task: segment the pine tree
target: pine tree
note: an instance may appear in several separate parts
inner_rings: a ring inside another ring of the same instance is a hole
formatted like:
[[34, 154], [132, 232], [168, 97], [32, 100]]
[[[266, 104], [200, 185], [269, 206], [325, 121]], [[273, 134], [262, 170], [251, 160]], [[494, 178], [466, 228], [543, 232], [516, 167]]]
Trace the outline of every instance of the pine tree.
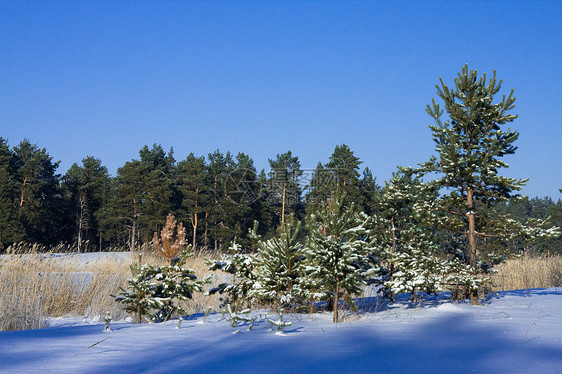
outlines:
[[362, 162], [346, 144], [340, 146], [336, 146], [328, 162], [324, 165], [318, 163], [308, 186], [308, 192], [306, 198], [308, 213], [312, 212], [324, 203], [339, 190], [347, 194], [346, 205], [353, 202], [358, 207], [362, 207], [364, 202], [363, 192], [361, 190], [361, 184], [359, 168]]
[[135, 251], [137, 248], [139, 233], [139, 218], [142, 213], [142, 206], [144, 186], [140, 177], [141, 173], [140, 161], [136, 160], [132, 160], [125, 163], [122, 167], [117, 169], [117, 175], [114, 181], [114, 193], [110, 201], [110, 205], [105, 212], [105, 224], [111, 226], [121, 234], [121, 227], [125, 227], [127, 231], [126, 236], [131, 251]]
[[229, 250], [229, 254], [223, 255], [220, 260], [206, 258], [206, 262], [212, 272], [219, 270], [232, 276], [231, 282], [224, 282], [209, 290], [207, 294], [211, 295], [217, 293], [226, 295], [228, 297], [222, 302], [222, 306], [231, 305], [236, 311], [240, 305], [250, 305], [249, 295], [257, 279], [256, 274], [254, 270], [257, 262], [254, 254], [248, 253], [237, 243], [236, 238], [230, 243]]
[[127, 281], [128, 288], [120, 287], [121, 292], [116, 295], [111, 295], [116, 301], [124, 304], [126, 312], [137, 314], [137, 323], [141, 323], [144, 315], [148, 315], [152, 320], [161, 321], [169, 320], [176, 312], [183, 316], [189, 313], [177, 302], [191, 299], [194, 292], [201, 292], [205, 284], [210, 282], [210, 277], [198, 279], [194, 270], [185, 267], [186, 260], [191, 256], [191, 247], [188, 246], [175, 264], [166, 266], [157, 266], [150, 264], [140, 264], [141, 260], [139, 255], [139, 264], [131, 264], [131, 270], [133, 277]]
[[135, 250], [139, 241], [146, 242], [151, 240], [154, 232], [164, 226], [163, 217], [172, 210], [172, 202], [174, 193], [175, 163], [172, 149], [167, 155], [160, 145], [154, 145], [151, 150], [145, 145], [139, 152], [140, 160], [133, 159], [117, 170], [117, 175], [114, 182], [114, 190], [110, 205], [103, 213], [104, 217], [104, 222], [118, 228], [127, 227], [127, 241], [129, 241], [131, 250]]
[[84, 243], [90, 242], [92, 246], [99, 237], [101, 247], [100, 210], [107, 203], [108, 191], [110, 184], [108, 171], [106, 167], [101, 165], [101, 160], [89, 156], [82, 160], [82, 167], [74, 163], [68, 170], [63, 179], [63, 187], [67, 192], [67, 197], [71, 202], [73, 214], [76, 224], [76, 239], [78, 251], [81, 251]]
[[[448, 216], [447, 226], [452, 230], [466, 234], [467, 245], [463, 252], [475, 276], [480, 270], [479, 263], [486, 260], [485, 247], [478, 244], [481, 239], [491, 240], [511, 234], [505, 225], [506, 217], [497, 214], [489, 207], [498, 202], [506, 201], [514, 191], [520, 190], [526, 181], [500, 176], [499, 169], [509, 167], [502, 159], [506, 155], [513, 154], [517, 148], [513, 144], [519, 136], [518, 132], [510, 129], [503, 131], [502, 126], [515, 120], [517, 116], [509, 113], [514, 107], [515, 98], [512, 90], [508, 96], [503, 95], [501, 101], [493, 103], [495, 96], [500, 91], [502, 82], [497, 80], [495, 70], [489, 81], [484, 73], [480, 78], [475, 70], [470, 70], [466, 64], [454, 82], [454, 88], [450, 89], [441, 78], [436, 93], [443, 101], [449, 119], [443, 120], [444, 111], [434, 99], [427, 107], [427, 112], [437, 123], [430, 127], [439, 157], [434, 157], [424, 165], [425, 169], [442, 175], [438, 182], [449, 194], [440, 200], [440, 207]], [[478, 294], [473, 290], [470, 295], [472, 304], [478, 304]]]
[[227, 226], [228, 222], [227, 214], [230, 204], [227, 200], [225, 183], [234, 169], [234, 161], [229, 151], [226, 155], [217, 150], [208, 155], [209, 162], [207, 167], [209, 177], [207, 181], [210, 193], [210, 200], [208, 208], [206, 211], [205, 227], [205, 237], [213, 242], [214, 250], [217, 251], [222, 243], [232, 238], [232, 232], [231, 228]]
[[0, 137], [0, 212], [3, 212], [0, 216], [0, 252], [13, 243], [19, 241], [24, 237], [23, 228], [17, 218], [17, 210], [14, 202], [14, 198], [17, 194], [17, 187], [14, 178], [13, 160], [15, 155], [9, 147], [7, 141]]
[[175, 179], [175, 160], [173, 156], [173, 148], [167, 154], [160, 145], [154, 144], [151, 150], [146, 145], [139, 151], [140, 161], [139, 165], [141, 174], [140, 175], [142, 186], [141, 214], [138, 218], [139, 222], [139, 233], [142, 241], [147, 242], [151, 240], [153, 233], [161, 228], [164, 224], [163, 219], [172, 210], [173, 184]]
[[258, 246], [258, 258], [256, 266], [257, 279], [250, 292], [250, 296], [264, 302], [272, 303], [276, 311], [279, 307], [290, 308], [301, 301], [307, 296], [300, 286], [301, 279], [305, 276], [304, 269], [304, 250], [298, 239], [302, 224], [291, 215], [279, 226], [277, 236], [266, 241], [259, 241]]
[[197, 247], [197, 233], [199, 226], [199, 222], [203, 219], [204, 210], [208, 202], [209, 195], [208, 186], [205, 182], [207, 175], [206, 165], [204, 157], [195, 157], [191, 152], [184, 160], [178, 163], [177, 172], [177, 176], [179, 184], [179, 189], [182, 196], [182, 201], [181, 206], [186, 212], [192, 227], [192, 245], [194, 249]]
[[378, 244], [385, 255], [391, 278], [384, 284], [390, 289], [392, 296], [406, 292], [410, 293], [412, 302], [415, 298], [415, 292], [435, 293], [441, 292], [444, 272], [444, 264], [433, 255], [439, 251], [434, 228], [438, 219], [436, 212], [435, 201], [437, 197], [437, 187], [433, 184], [422, 183], [422, 176], [415, 173], [412, 168], [399, 168], [398, 172], [394, 173], [392, 179], [384, 186], [378, 205], [378, 211], [376, 216]]
[[267, 320], [270, 324], [273, 331], [274, 328], [277, 335], [283, 335], [283, 328], [286, 327], [292, 326], [292, 322], [283, 320], [283, 309], [279, 310], [279, 316], [277, 320], [273, 320], [268, 318]]
[[253, 222], [259, 218], [258, 190], [256, 170], [252, 159], [247, 155], [243, 153], [238, 153], [225, 184], [225, 215], [224, 219], [225, 225], [229, 230], [229, 236], [224, 238], [229, 240], [233, 237], [241, 238], [240, 243], [244, 245], [248, 244], [243, 238], [248, 231], [252, 228]]
[[275, 209], [276, 216], [278, 217], [278, 222], [283, 222], [288, 214], [295, 214], [297, 217], [302, 214], [302, 188], [299, 184], [303, 174], [298, 157], [292, 155], [291, 151], [281, 154], [277, 154], [276, 159], [269, 159], [270, 171], [266, 190], [269, 205]]
[[307, 226], [309, 234], [305, 251], [307, 276], [313, 279], [317, 288], [316, 294], [333, 302], [333, 323], [339, 322], [339, 300], [343, 297], [348, 303], [353, 304], [351, 297], [361, 291], [361, 286], [376, 275], [378, 270], [373, 264], [371, 256], [375, 248], [368, 238], [369, 232], [370, 218], [362, 212], [358, 213], [353, 202], [346, 207], [345, 200], [345, 195], [337, 192], [335, 196], [329, 199], [327, 203], [308, 216]]
[[65, 226], [63, 221], [66, 216], [64, 208], [62, 192], [60, 188], [60, 174], [55, 174], [60, 162], [54, 162], [45, 149], [40, 149], [26, 139], [13, 148], [14, 155], [13, 162], [14, 174], [13, 178], [17, 191], [14, 202], [16, 207], [18, 220], [25, 231], [25, 241], [36, 242], [44, 244], [53, 244], [59, 241], [61, 236], [61, 231]]
[[363, 198], [361, 193], [359, 168], [362, 163], [359, 158], [355, 156], [353, 151], [347, 145], [343, 144], [340, 146], [336, 146], [333, 153], [330, 157], [330, 161], [325, 165], [327, 169], [333, 170], [336, 174], [337, 184], [339, 190], [343, 192], [347, 195], [347, 200], [349, 203], [353, 202], [358, 207], [363, 207]]
[[363, 176], [360, 182], [360, 190], [362, 198], [363, 204], [363, 210], [367, 215], [372, 216], [374, 212], [376, 201], [381, 192], [381, 187], [376, 183], [376, 179], [373, 175], [371, 170], [367, 166], [363, 172]]

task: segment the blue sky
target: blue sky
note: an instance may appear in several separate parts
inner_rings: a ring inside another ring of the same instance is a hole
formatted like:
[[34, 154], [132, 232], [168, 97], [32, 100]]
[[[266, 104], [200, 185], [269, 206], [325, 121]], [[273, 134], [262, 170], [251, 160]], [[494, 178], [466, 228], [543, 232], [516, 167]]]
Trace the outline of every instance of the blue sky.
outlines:
[[267, 160], [289, 150], [299, 157], [303, 168], [314, 168], [319, 161], [326, 163], [335, 146], [344, 143], [372, 170], [379, 184], [390, 178], [397, 165], [410, 166], [425, 161], [435, 152], [425, 107], [435, 95], [435, 85], [441, 76], [449, 85], [465, 63], [482, 73], [496, 71], [506, 93], [515, 88], [517, 120], [510, 126], [520, 132], [517, 153], [504, 159], [511, 166], [502, 174], [531, 180], [522, 192], [531, 196], [551, 196], [558, 200], [562, 186], [562, 1], [534, 1], [334, 2], [103, 2], [38, 2], [0, 1], [0, 136], [8, 139], [11, 146], [26, 138], [46, 149], [55, 160], [61, 160], [60, 173], [89, 154], [102, 160], [112, 174], [127, 161], [137, 157], [143, 145], [161, 144], [166, 150], [173, 146], [178, 162], [190, 153], [203, 156], [214, 150], [249, 153], [259, 170], [268, 166]]

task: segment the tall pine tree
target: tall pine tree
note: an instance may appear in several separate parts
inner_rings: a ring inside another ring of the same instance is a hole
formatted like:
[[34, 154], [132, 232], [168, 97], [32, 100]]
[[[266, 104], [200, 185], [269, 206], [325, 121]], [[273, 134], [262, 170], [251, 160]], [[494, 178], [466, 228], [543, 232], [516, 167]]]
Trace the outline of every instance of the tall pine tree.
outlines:
[[182, 201], [181, 206], [187, 215], [192, 228], [192, 248], [197, 249], [197, 233], [200, 228], [199, 222], [202, 220], [202, 215], [206, 206], [208, 206], [209, 191], [208, 189], [209, 185], [206, 183], [207, 175], [207, 169], [204, 157], [197, 157], [192, 152], [184, 160], [178, 163], [177, 170], [177, 176], [179, 187], [182, 197]]
[[268, 197], [268, 205], [273, 208], [277, 217], [279, 217], [278, 222], [283, 223], [286, 216], [292, 213], [301, 216], [303, 207], [301, 199], [302, 191], [300, 184], [300, 180], [303, 174], [298, 157], [292, 155], [291, 151], [282, 154], [278, 154], [275, 159], [269, 159], [270, 171], [266, 190]]
[[[438, 155], [424, 165], [427, 170], [440, 174], [439, 183], [447, 194], [440, 201], [440, 207], [450, 217], [447, 225], [450, 229], [457, 230], [466, 235], [467, 243], [465, 254], [474, 274], [479, 272], [479, 262], [484, 259], [483, 247], [478, 245], [482, 238], [492, 239], [501, 236], [506, 232], [505, 217], [498, 217], [489, 207], [496, 202], [508, 199], [514, 191], [520, 190], [526, 181], [504, 177], [499, 174], [500, 169], [509, 167], [502, 158], [514, 153], [517, 148], [513, 145], [519, 136], [518, 132], [510, 129], [504, 130], [503, 126], [515, 120], [517, 116], [509, 112], [514, 108], [515, 98], [512, 91], [497, 101], [493, 101], [501, 88], [501, 80], [497, 80], [495, 70], [489, 80], [484, 73], [480, 78], [476, 70], [470, 70], [466, 64], [454, 80], [454, 88], [449, 88], [440, 78], [440, 84], [436, 86], [438, 96], [444, 103], [444, 111], [434, 98], [432, 104], [427, 106], [427, 112], [437, 124], [430, 126]], [[478, 304], [477, 292], [472, 291], [471, 303]], [[445, 110], [448, 117], [443, 116]]]
[[97, 242], [101, 250], [102, 236], [99, 220], [100, 209], [106, 204], [109, 194], [110, 180], [107, 168], [101, 164], [101, 160], [90, 156], [82, 159], [82, 165], [74, 164], [70, 167], [63, 179], [63, 185], [69, 196], [67, 196], [71, 203], [71, 207], [76, 224], [75, 229], [75, 238], [79, 252], [83, 249], [83, 244], [89, 242], [89, 246], [94, 246]]

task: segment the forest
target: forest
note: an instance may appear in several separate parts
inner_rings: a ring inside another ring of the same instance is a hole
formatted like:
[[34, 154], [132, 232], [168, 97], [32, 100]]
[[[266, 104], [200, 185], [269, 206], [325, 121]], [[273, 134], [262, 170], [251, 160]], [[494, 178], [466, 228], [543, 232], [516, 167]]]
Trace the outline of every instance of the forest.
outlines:
[[[167, 214], [171, 213], [188, 228], [187, 237], [194, 246], [221, 249], [236, 236], [243, 241], [255, 221], [260, 221], [259, 232], [264, 237], [271, 237], [285, 216], [293, 214], [300, 220], [340, 186], [346, 191], [348, 199], [370, 215], [385, 215], [384, 198], [394, 181], [379, 185], [368, 166], [361, 170], [362, 163], [347, 145], [337, 146], [327, 163], [319, 163], [315, 170], [302, 170], [298, 158], [289, 151], [269, 160], [270, 171], [257, 171], [251, 157], [243, 153], [234, 155], [217, 150], [206, 157], [191, 154], [177, 163], [172, 150], [166, 152], [160, 145], [144, 146], [139, 152], [139, 156], [119, 168], [115, 177], [110, 176], [101, 160], [90, 156], [84, 158], [80, 164], [74, 163], [64, 175], [57, 174], [58, 162], [53, 161], [47, 150], [25, 140], [11, 148], [6, 139], [0, 139], [0, 249], [5, 250], [9, 245], [19, 242], [38, 243], [48, 246], [64, 243], [70, 244], [81, 251], [127, 250], [151, 241], [154, 233], [161, 230], [165, 223]], [[551, 224], [562, 226], [562, 200], [554, 201], [549, 197], [513, 197], [506, 203], [496, 204], [496, 209], [521, 221], [550, 218]], [[562, 239], [538, 240], [528, 247], [522, 242], [511, 243], [513, 253], [525, 250], [539, 254], [562, 254]], [[397, 169], [396, 178], [401, 179]]]

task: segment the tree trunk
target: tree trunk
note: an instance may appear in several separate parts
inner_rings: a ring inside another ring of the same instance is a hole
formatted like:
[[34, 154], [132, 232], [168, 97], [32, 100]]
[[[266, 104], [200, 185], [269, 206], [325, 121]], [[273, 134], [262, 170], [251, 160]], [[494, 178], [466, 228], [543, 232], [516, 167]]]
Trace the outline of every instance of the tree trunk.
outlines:
[[198, 217], [197, 213], [194, 213], [193, 231], [193, 236], [192, 245], [194, 251], [196, 248], [196, 234], [198, 222]]
[[196, 187], [196, 190], [194, 210], [193, 216], [191, 219], [193, 230], [192, 250], [196, 250], [196, 234], [198, 223], [198, 215], [197, 211], [198, 207], [198, 197], [199, 187]]
[[[476, 242], [475, 219], [475, 213], [473, 210], [473, 192], [470, 188], [467, 191], [467, 202], [468, 210], [467, 214], [469, 226], [468, 234], [469, 244], [469, 253], [470, 265], [473, 275], [477, 275], [477, 257]], [[472, 290], [470, 291], [471, 303], [473, 305], [478, 305], [478, 292]]]
[[284, 222], [285, 210], [285, 200], [286, 188], [286, 184], [283, 184], [282, 202], [282, 215], [281, 220], [282, 224]]
[[29, 178], [25, 177], [22, 186], [19, 208], [18, 213], [18, 220], [22, 219], [21, 218], [23, 205], [24, 203], [24, 195], [25, 187], [28, 179]]
[[[396, 251], [397, 243], [396, 232], [396, 228], [394, 222], [394, 217], [392, 217], [391, 220], [392, 229], [393, 241], [391, 252], [393, 256]], [[390, 266], [390, 280], [393, 281], [394, 277], [393, 275], [395, 270], [395, 266], [394, 262], [391, 262], [389, 268]], [[395, 297], [394, 292], [390, 292], [390, 302], [393, 303], [395, 299]]]
[[77, 247], [78, 252], [81, 253], [82, 249], [82, 232], [85, 226], [86, 222], [85, 223], [87, 211], [86, 210], [86, 198], [81, 194], [79, 198], [79, 204], [80, 209], [79, 216], [78, 228]]
[[[392, 248], [391, 251], [392, 255], [394, 255], [396, 251], [397, 243], [396, 232], [396, 228], [394, 222], [394, 217], [392, 217], [391, 220], [393, 240]], [[391, 281], [393, 280], [394, 264], [394, 262], [393, 261], [390, 265], [390, 277]]]
[[333, 323], [337, 323], [339, 318], [338, 310], [339, 294], [339, 284], [337, 278], [336, 281], [334, 296], [333, 315]]
[[207, 247], [208, 247], [208, 212], [205, 212], [205, 221], [204, 238], [204, 246]]
[[135, 252], [135, 246], [136, 228], [136, 224], [133, 220], [132, 226], [132, 230], [131, 243], [130, 242], [131, 247], [131, 251]]

